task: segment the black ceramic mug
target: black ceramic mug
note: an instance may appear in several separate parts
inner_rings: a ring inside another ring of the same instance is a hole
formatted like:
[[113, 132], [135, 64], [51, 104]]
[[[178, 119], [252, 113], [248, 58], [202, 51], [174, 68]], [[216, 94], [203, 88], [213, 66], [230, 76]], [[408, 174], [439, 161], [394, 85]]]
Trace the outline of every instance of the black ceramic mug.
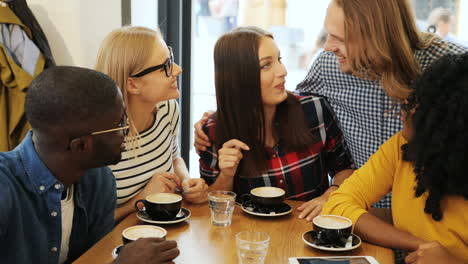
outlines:
[[[135, 207], [138, 211], [142, 212], [146, 212], [152, 220], [161, 221], [167, 221], [175, 219], [181, 208], [182, 202], [182, 198], [180, 195], [171, 193], [158, 193], [149, 195], [143, 200], [139, 200], [135, 202]], [[144, 204], [144, 208], [139, 208], [137, 204], [142, 203]]]
[[267, 186], [265, 187], [260, 187], [252, 189], [249, 194], [245, 194], [241, 196], [242, 202], [251, 200], [254, 205], [260, 208], [265, 208], [274, 209], [280, 207], [283, 203], [285, 196], [285, 192], [282, 188], [274, 187]]
[[122, 231], [122, 239], [124, 244], [134, 241], [140, 238], [150, 237], [154, 237], [165, 238], [167, 234], [167, 232], [164, 228], [156, 226], [150, 225], [135, 225], [137, 226], [133, 226], [129, 227]]
[[345, 217], [334, 215], [319, 215], [313, 219], [313, 227], [316, 234], [315, 241], [316, 245], [323, 246], [344, 247], [348, 238], [352, 232], [352, 221]]

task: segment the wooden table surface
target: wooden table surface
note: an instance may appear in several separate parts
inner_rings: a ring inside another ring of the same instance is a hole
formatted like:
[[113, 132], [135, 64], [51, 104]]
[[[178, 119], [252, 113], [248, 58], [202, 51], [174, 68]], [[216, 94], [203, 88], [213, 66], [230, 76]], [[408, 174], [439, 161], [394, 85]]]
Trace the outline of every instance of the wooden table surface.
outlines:
[[[211, 224], [209, 209], [207, 203], [198, 205], [188, 204], [182, 205], [191, 211], [191, 217], [183, 222], [171, 225], [160, 225], [168, 231], [167, 239], [176, 240], [181, 253], [175, 260], [175, 263], [189, 263], [224, 264], [237, 263], [237, 256], [235, 240], [235, 233], [246, 230], [264, 231], [270, 235], [270, 243], [265, 264], [288, 264], [288, 257], [316, 256], [370, 255], [377, 259], [380, 264], [394, 264], [394, 258], [391, 250], [363, 242], [360, 247], [352, 251], [335, 253], [317, 250], [306, 245], [302, 240], [302, 234], [306, 231], [313, 229], [311, 223], [297, 218], [299, 214], [296, 208], [302, 203], [293, 201], [287, 201], [293, 208], [292, 213], [284, 216], [267, 218], [250, 215], [242, 211], [240, 207], [236, 205], [231, 226], [227, 227], [216, 227]], [[78, 259], [75, 263], [109, 263], [113, 261], [111, 253], [114, 248], [122, 243], [121, 232], [127, 227], [140, 224], [147, 224], [137, 219], [135, 212], [120, 222], [112, 232], [107, 235]]]

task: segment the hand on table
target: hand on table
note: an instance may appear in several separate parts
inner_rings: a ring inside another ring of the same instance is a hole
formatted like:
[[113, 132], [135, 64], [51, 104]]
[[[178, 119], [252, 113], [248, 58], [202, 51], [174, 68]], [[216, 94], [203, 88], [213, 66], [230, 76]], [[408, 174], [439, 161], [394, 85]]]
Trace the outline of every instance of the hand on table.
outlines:
[[211, 141], [210, 143], [208, 136], [204, 133], [202, 129], [203, 125], [207, 122], [208, 118], [215, 112], [211, 111], [209, 111], [205, 112], [200, 120], [194, 124], [194, 129], [195, 127], [194, 134], [194, 146], [198, 154], [201, 151], [206, 151], [208, 146], [209, 148], [211, 145]]
[[315, 217], [320, 214], [324, 205], [327, 201], [329, 199], [325, 198], [323, 195], [304, 203], [296, 209], [301, 212], [299, 216], [300, 220], [304, 218], [308, 221], [312, 221], [314, 217]]
[[183, 180], [181, 186], [183, 191], [183, 195], [186, 200], [193, 203], [202, 203], [206, 201], [207, 201], [207, 194], [208, 186], [204, 180], [200, 178], [194, 178], [190, 179]]
[[404, 259], [407, 264], [438, 264], [443, 263], [458, 264], [462, 264], [464, 262], [451, 255], [439, 242], [435, 241], [419, 245], [418, 249], [410, 254]]
[[161, 172], [153, 175], [146, 185], [138, 195], [134, 198], [135, 200], [144, 199], [149, 195], [155, 193], [174, 193], [177, 187], [180, 186], [180, 179], [175, 173], [169, 172]]
[[126, 244], [121, 250], [117, 258], [114, 262], [116, 264], [136, 264], [140, 263], [163, 264], [169, 264], [174, 263], [173, 261], [180, 253], [177, 247], [177, 242], [170, 240], [166, 240], [162, 238], [141, 238], [133, 242]]

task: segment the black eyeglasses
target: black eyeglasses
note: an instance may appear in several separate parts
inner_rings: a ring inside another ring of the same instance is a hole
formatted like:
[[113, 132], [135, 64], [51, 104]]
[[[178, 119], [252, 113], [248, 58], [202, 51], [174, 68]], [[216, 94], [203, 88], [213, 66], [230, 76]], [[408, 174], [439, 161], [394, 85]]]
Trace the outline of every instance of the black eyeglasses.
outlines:
[[165, 73], [167, 77], [173, 76], [172, 75], [172, 74], [174, 59], [172, 49], [169, 45], [168, 47], [169, 51], [169, 56], [167, 60], [162, 64], [150, 67], [138, 73], [131, 76], [129, 77], [141, 77], [145, 75], [155, 71], [159, 69], [164, 68]]

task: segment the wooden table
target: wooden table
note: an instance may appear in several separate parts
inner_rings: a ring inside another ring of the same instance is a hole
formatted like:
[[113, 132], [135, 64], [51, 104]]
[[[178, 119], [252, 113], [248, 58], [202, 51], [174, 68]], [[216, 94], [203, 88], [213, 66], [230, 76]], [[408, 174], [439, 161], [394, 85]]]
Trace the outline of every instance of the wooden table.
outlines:
[[[172, 225], [160, 225], [168, 231], [167, 239], [176, 240], [181, 253], [175, 260], [176, 263], [204, 263], [208, 264], [237, 263], [237, 256], [235, 240], [235, 234], [241, 231], [248, 230], [267, 232], [271, 236], [267, 257], [265, 263], [270, 264], [287, 264], [288, 257], [313, 256], [369, 255], [374, 257], [382, 264], [394, 264], [394, 258], [391, 250], [363, 242], [359, 248], [348, 252], [334, 253], [317, 250], [306, 245], [302, 240], [302, 234], [306, 231], [313, 229], [311, 223], [297, 218], [299, 214], [295, 209], [302, 203], [293, 201], [287, 201], [293, 208], [293, 212], [284, 216], [268, 218], [252, 216], [242, 211], [240, 207], [236, 205], [231, 226], [227, 227], [216, 227], [211, 224], [209, 209], [207, 203], [199, 205], [184, 204], [185, 208], [191, 209], [191, 217], [184, 222]], [[113, 260], [111, 253], [114, 248], [122, 243], [121, 232], [127, 227], [144, 223], [137, 218], [135, 212], [124, 219], [112, 232], [107, 235], [78, 259], [75, 263], [109, 263]]]

